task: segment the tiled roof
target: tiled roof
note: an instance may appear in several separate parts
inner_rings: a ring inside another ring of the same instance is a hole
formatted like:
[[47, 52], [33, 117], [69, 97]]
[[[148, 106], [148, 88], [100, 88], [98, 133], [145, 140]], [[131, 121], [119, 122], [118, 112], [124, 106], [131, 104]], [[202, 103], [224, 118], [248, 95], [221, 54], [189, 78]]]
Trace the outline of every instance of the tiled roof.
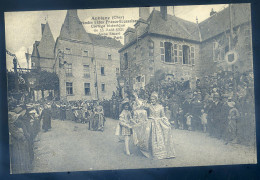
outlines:
[[42, 27], [43, 29], [44, 27], [42, 36], [41, 40], [37, 46], [38, 48], [39, 56], [41, 57], [50, 58], [54, 58], [54, 50], [55, 42], [49, 26], [48, 22]]
[[[147, 21], [149, 25], [147, 27], [145, 31], [142, 35], [146, 33], [151, 34], [163, 35], [171, 37], [195, 41], [199, 42], [204, 41], [208, 39], [224, 32], [230, 29], [230, 22], [229, 18], [230, 16], [229, 12], [229, 8], [226, 8], [212, 16], [198, 24], [188, 21], [182, 19], [168, 14], [167, 16], [167, 20], [164, 20], [161, 15], [160, 11], [153, 10], [149, 17]], [[250, 4], [232, 4], [231, 9], [233, 20], [233, 27], [235, 27], [251, 20], [250, 9]], [[132, 39], [131, 41], [124, 45], [122, 49], [119, 50], [119, 52], [126, 48], [130, 45], [134, 43], [137, 39]], [[134, 31], [136, 30], [131, 30]]]
[[[184, 20], [175, 16], [169, 15], [168, 13], [167, 18], [167, 20], [164, 20], [161, 15], [160, 11], [154, 10], [153, 10], [147, 20], [148, 25], [144, 32], [141, 35], [141, 36], [147, 33], [150, 34], [162, 35], [177, 38], [191, 40], [196, 41], [200, 41], [198, 25], [195, 23]], [[134, 39], [132, 39], [123, 46], [119, 51], [120, 52], [136, 41], [135, 37]], [[135, 29], [129, 28], [126, 30], [135, 32]]]
[[168, 15], [166, 20], [163, 19], [160, 12], [155, 10], [154, 10], [150, 17], [147, 19], [150, 20], [148, 28], [148, 33], [152, 33], [156, 34], [169, 36], [172, 37], [184, 39], [196, 41], [200, 41], [199, 37], [198, 26], [196, 23], [190, 22], [177, 17], [176, 16]]
[[[217, 13], [200, 23], [199, 24], [201, 34], [202, 38], [203, 41], [222, 33], [230, 29], [230, 18], [229, 20], [230, 14], [229, 7], [228, 7]], [[231, 7], [231, 15], [233, 23], [233, 27], [235, 27], [242, 24], [246, 22], [250, 22], [251, 18], [250, 4], [232, 4]]]
[[110, 47], [121, 48], [122, 46], [121, 42], [116, 40], [117, 39], [109, 38], [111, 37], [102, 36], [94, 34], [88, 33], [91, 39], [93, 44], [96, 45], [105, 46]]

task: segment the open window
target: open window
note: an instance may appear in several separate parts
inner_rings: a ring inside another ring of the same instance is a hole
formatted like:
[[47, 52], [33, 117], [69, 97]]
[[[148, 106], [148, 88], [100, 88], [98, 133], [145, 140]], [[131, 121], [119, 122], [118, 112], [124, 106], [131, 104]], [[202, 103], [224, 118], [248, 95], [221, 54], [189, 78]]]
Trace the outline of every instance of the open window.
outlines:
[[174, 61], [172, 57], [172, 49], [173, 51], [172, 47], [172, 43], [168, 42], [166, 42], [164, 43], [165, 51], [165, 62], [173, 63]]
[[190, 64], [190, 50], [189, 46], [185, 45], [183, 45], [183, 64]]
[[174, 63], [174, 51], [173, 46], [171, 42], [160, 42], [161, 59], [161, 61], [162, 61], [170, 63]]

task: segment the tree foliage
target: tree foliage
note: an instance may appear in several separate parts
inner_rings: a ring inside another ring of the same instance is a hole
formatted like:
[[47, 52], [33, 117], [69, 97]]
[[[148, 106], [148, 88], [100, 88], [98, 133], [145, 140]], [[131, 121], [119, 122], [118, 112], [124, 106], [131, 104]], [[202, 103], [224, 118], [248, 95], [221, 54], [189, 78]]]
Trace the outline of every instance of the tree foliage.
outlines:
[[41, 72], [37, 73], [37, 83], [35, 89], [40, 90], [59, 90], [59, 79], [57, 75], [57, 74], [51, 72], [43, 71], [39, 71]]

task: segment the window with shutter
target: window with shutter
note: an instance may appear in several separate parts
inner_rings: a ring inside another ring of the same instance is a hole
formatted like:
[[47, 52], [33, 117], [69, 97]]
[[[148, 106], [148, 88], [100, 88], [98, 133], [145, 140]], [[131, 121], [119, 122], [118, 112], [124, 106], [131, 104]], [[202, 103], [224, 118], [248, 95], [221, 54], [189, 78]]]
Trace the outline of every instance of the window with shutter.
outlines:
[[192, 45], [190, 48], [190, 54], [191, 64], [194, 65], [195, 65], [195, 49]]
[[160, 52], [161, 56], [161, 61], [165, 61], [165, 55], [164, 42], [160, 42], [160, 50], [161, 54]]
[[183, 64], [190, 64], [190, 47], [186, 45], [184, 45], [182, 46], [183, 50], [182, 49], [183, 52]]
[[173, 49], [174, 58], [174, 62], [177, 63], [178, 61], [178, 45], [176, 44], [174, 44]]
[[183, 58], [182, 45], [179, 45], [178, 48], [179, 52], [178, 50], [179, 53], [178, 58], [179, 58], [179, 62], [182, 63], [183, 62]]

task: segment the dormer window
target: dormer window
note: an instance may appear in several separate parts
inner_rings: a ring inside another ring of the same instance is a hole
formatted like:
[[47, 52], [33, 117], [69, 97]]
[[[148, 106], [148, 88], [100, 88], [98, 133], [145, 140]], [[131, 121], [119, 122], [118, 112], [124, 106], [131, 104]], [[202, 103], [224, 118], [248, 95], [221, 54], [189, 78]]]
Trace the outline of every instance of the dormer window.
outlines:
[[71, 54], [71, 49], [70, 48], [66, 48], [65, 51], [66, 54]]
[[85, 50], [82, 52], [84, 57], [88, 57], [89, 55], [87, 50]]
[[112, 55], [110, 54], [108, 54], [108, 60], [111, 60], [112, 59]]

